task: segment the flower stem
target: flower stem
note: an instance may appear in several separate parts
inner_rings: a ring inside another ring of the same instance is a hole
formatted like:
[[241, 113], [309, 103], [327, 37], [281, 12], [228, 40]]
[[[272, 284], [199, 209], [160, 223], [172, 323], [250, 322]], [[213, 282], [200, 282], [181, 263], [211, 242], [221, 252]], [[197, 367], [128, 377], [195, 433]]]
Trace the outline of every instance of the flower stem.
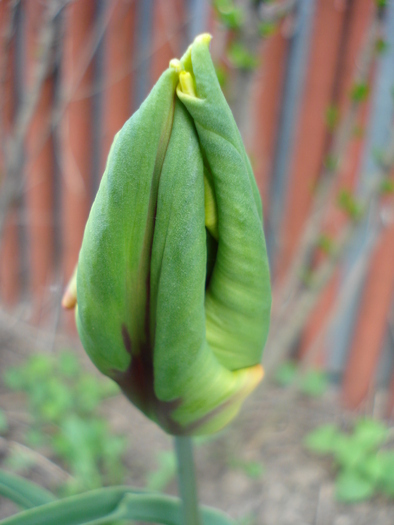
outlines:
[[198, 504], [197, 486], [194, 466], [192, 441], [191, 437], [175, 436], [175, 445], [178, 467], [178, 488], [183, 504], [183, 525], [201, 525], [201, 521], [199, 513]]

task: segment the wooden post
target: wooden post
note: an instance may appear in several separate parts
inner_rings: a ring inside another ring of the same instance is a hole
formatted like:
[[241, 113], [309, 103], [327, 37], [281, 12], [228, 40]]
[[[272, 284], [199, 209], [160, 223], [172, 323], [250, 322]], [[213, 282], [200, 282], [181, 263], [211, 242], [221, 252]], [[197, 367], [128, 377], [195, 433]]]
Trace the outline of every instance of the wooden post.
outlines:
[[[338, 108], [340, 115], [344, 116], [351, 102], [350, 95], [357, 65], [357, 60], [365, 43], [365, 39], [373, 14], [373, 7], [368, 0], [361, 0], [350, 5], [351, 12], [347, 18], [347, 24], [344, 28], [345, 33], [344, 46], [338, 49], [338, 57], [339, 65], [335, 91], [334, 101]], [[323, 225], [323, 231], [334, 240], [349, 219], [345, 212], [338, 207], [337, 198], [341, 190], [354, 191], [361, 166], [362, 155], [365, 143], [364, 136], [355, 134], [350, 140], [338, 179], [331, 197], [332, 201], [327, 212]], [[326, 319], [334, 305], [341, 282], [342, 270], [338, 269], [324, 289], [304, 331], [299, 354], [304, 355], [325, 325]], [[330, 360], [335, 361], [332, 354], [335, 352], [335, 348], [326, 348], [324, 344], [315, 360], [315, 364], [319, 365], [327, 360], [327, 351], [331, 353]], [[357, 124], [362, 127], [366, 125], [368, 121], [370, 107], [368, 103], [361, 108]], [[318, 264], [327, 256], [319, 252], [314, 262]]]
[[277, 277], [280, 281], [290, 265], [299, 244], [303, 228], [307, 219], [311, 204], [313, 191], [323, 160], [327, 130], [325, 123], [326, 110], [331, 103], [338, 53], [344, 51], [339, 49], [340, 35], [344, 17], [344, 10], [338, 8], [338, 3], [327, 0], [320, 0], [317, 4], [306, 81], [304, 88], [302, 105], [298, 123], [294, 155], [290, 175], [286, 206], [283, 215], [278, 262], [275, 271]]
[[[41, 316], [41, 308], [53, 269], [54, 230], [53, 205], [54, 154], [51, 131], [51, 119], [54, 100], [53, 79], [49, 73], [48, 78], [44, 81], [36, 108], [28, 131], [26, 143], [26, 191], [27, 225], [30, 253], [29, 275], [30, 287], [34, 306], [33, 319], [38, 320]], [[26, 34], [26, 96], [35, 77], [36, 68], [40, 59], [39, 48], [39, 37], [42, 30], [42, 24], [45, 19], [45, 4], [38, 3], [34, 0], [28, 0], [25, 4]]]
[[[11, 43], [11, 48], [7, 50], [8, 56], [5, 55], [5, 36], [10, 20], [10, 16], [11, 0], [6, 0], [0, 3], [0, 45], [1, 53], [0, 55], [1, 67], [5, 67], [5, 80], [1, 87], [1, 91], [0, 96], [2, 100], [1, 129], [1, 136], [2, 146], [0, 146], [0, 181], [2, 179], [5, 167], [5, 162], [4, 147], [6, 140], [12, 129], [15, 105], [14, 66], [15, 51], [14, 42]], [[19, 298], [20, 288], [19, 276], [20, 269], [19, 258], [18, 225], [17, 227], [18, 215], [17, 207], [13, 207], [8, 213], [4, 230], [3, 236], [0, 240], [0, 298], [3, 303], [8, 306], [14, 306]]]
[[390, 225], [383, 233], [373, 254], [363, 292], [350, 352], [343, 383], [343, 399], [346, 406], [352, 408], [358, 407], [366, 398], [370, 388], [373, 383], [384, 340], [394, 289], [394, 225]]
[[103, 121], [103, 132], [101, 165], [103, 173], [111, 144], [115, 135], [131, 115], [132, 111], [133, 89], [133, 74], [135, 14], [135, 0], [122, 0], [117, 2], [113, 8], [112, 2], [107, 2], [107, 9], [113, 9], [105, 35], [104, 58], [104, 72]]
[[287, 49], [287, 41], [279, 30], [276, 34], [263, 43], [261, 55], [261, 64], [254, 87], [254, 98], [255, 116], [253, 124], [254, 128], [251, 134], [251, 158], [256, 179], [262, 199], [265, 217], [269, 216], [269, 188], [279, 117], [280, 104], [285, 68], [285, 57]]
[[70, 278], [77, 261], [84, 230], [92, 199], [91, 190], [92, 150], [92, 117], [93, 111], [91, 98], [93, 87], [93, 72], [92, 61], [94, 57], [93, 45], [96, 1], [92, 0], [79, 0], [68, 4], [66, 11], [62, 73], [63, 83], [63, 95], [66, 99], [67, 106], [62, 121], [62, 157], [63, 161], [62, 180], [62, 227], [63, 273], [65, 281]]

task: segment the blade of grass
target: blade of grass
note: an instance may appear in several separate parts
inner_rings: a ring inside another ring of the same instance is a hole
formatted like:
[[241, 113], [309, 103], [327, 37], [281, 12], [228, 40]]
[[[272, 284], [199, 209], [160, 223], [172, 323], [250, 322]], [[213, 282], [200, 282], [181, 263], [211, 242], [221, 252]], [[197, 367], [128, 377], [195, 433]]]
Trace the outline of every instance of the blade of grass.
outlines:
[[[27, 510], [1, 521], [1, 525], [58, 525], [103, 525], [118, 520], [141, 520], [168, 525], [182, 525], [181, 501], [173, 497], [147, 493], [127, 487], [118, 487], [104, 488], [49, 503], [33, 509]], [[202, 506], [201, 511], [204, 525], [233, 525], [234, 522], [221, 512]]]
[[18, 505], [26, 509], [32, 508], [55, 501], [56, 497], [52, 493], [33, 483], [25, 479], [0, 469], [0, 494], [5, 497], [11, 500]]

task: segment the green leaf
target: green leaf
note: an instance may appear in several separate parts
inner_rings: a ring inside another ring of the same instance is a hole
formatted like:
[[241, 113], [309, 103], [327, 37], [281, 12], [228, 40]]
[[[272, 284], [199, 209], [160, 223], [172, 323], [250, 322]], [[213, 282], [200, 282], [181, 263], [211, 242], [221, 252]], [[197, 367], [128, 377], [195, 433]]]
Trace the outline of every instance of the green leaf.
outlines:
[[39, 379], [44, 380], [53, 376], [54, 366], [54, 362], [51, 356], [46, 354], [36, 354], [30, 357], [26, 365], [26, 372], [28, 377], [30, 381], [35, 382]]
[[378, 421], [371, 419], [366, 418], [359, 421], [356, 425], [354, 431], [354, 437], [358, 444], [367, 450], [371, 450], [376, 448], [380, 446], [387, 440], [389, 432], [386, 426], [382, 423]]
[[379, 457], [381, 461], [384, 470], [379, 480], [380, 482], [380, 487], [383, 492], [392, 498], [394, 495], [394, 451], [383, 451], [379, 453]]
[[350, 218], [356, 221], [359, 220], [363, 213], [363, 209], [359, 202], [358, 203], [354, 195], [348, 190], [344, 189], [340, 191], [338, 198], [338, 204], [340, 208], [348, 214]]
[[93, 376], [89, 374], [84, 374], [78, 384], [77, 383], [76, 394], [80, 410], [88, 412], [94, 411], [98, 406], [102, 397], [101, 385], [99, 381]]
[[367, 455], [367, 451], [353, 436], [343, 435], [339, 435], [335, 443], [335, 457], [338, 463], [343, 467], [347, 469], [351, 469], [359, 467], [363, 462]]
[[237, 8], [232, 0], [215, 0], [214, 5], [218, 17], [223, 24], [230, 29], [236, 30], [240, 28], [244, 21], [244, 14], [242, 8]]
[[383, 480], [385, 476], [386, 470], [386, 464], [385, 457], [380, 454], [371, 454], [370, 456], [366, 457], [360, 465], [359, 470], [362, 475], [376, 484]]
[[355, 102], [362, 102], [366, 100], [369, 94], [369, 86], [365, 83], [357, 83], [353, 85], [351, 92], [351, 99]]
[[319, 237], [317, 241], [317, 247], [324, 253], [328, 255], [332, 254], [334, 250], [335, 246], [335, 242], [331, 236], [326, 233], [322, 233]]
[[0, 470], [0, 494], [9, 499], [18, 505], [27, 509], [42, 505], [56, 500], [56, 497], [50, 492], [33, 483], [13, 474]]
[[386, 177], [386, 178], [382, 180], [380, 187], [380, 192], [384, 195], [390, 195], [394, 193], [394, 181], [390, 178]]
[[[148, 493], [127, 487], [113, 487], [93, 491], [54, 502], [21, 513], [1, 521], [1, 525], [58, 525], [81, 525], [87, 523], [91, 525], [102, 525], [117, 520], [140, 520], [167, 525], [182, 525], [183, 521], [180, 500], [172, 497]], [[201, 507], [202, 520], [204, 525], [234, 525], [233, 521], [223, 513], [207, 507]]]
[[389, 44], [382, 38], [378, 38], [375, 43], [375, 49], [378, 54], [382, 54], [386, 53], [389, 47]]
[[373, 481], [363, 477], [355, 471], [351, 470], [346, 470], [346, 471], [338, 475], [335, 486], [335, 493], [337, 500], [345, 503], [349, 503], [366, 500], [372, 497], [375, 491], [375, 485]]
[[47, 383], [46, 398], [40, 406], [40, 415], [47, 421], [56, 422], [62, 419], [65, 413], [67, 413], [72, 407], [73, 401], [73, 397], [69, 387], [56, 377], [52, 377]]
[[336, 425], [332, 424], [328, 424], [320, 427], [316, 429], [305, 437], [304, 444], [309, 450], [318, 454], [326, 454], [335, 451], [336, 443], [338, 439], [341, 435]]
[[302, 376], [300, 384], [300, 390], [306, 395], [313, 397], [318, 397], [322, 395], [326, 392], [328, 385], [328, 381], [327, 376], [324, 371], [316, 370], [309, 370], [306, 374]]
[[234, 66], [241, 69], [248, 70], [253, 70], [258, 67], [259, 63], [258, 57], [248, 51], [246, 47], [238, 42], [234, 42], [231, 46], [228, 51], [228, 57]]
[[68, 351], [64, 351], [59, 354], [57, 361], [57, 366], [62, 375], [68, 378], [74, 378], [80, 373], [81, 369], [77, 357], [72, 352]]
[[259, 33], [262, 38], [268, 38], [273, 35], [274, 35], [278, 28], [278, 24], [274, 22], [263, 22], [259, 24]]
[[335, 127], [336, 128], [339, 121], [339, 107], [333, 104], [326, 109], [325, 119], [327, 127], [328, 127], [329, 131], [334, 131]]
[[278, 384], [283, 387], [287, 387], [293, 383], [297, 372], [297, 366], [293, 361], [288, 361], [279, 366], [275, 373], [275, 379]]

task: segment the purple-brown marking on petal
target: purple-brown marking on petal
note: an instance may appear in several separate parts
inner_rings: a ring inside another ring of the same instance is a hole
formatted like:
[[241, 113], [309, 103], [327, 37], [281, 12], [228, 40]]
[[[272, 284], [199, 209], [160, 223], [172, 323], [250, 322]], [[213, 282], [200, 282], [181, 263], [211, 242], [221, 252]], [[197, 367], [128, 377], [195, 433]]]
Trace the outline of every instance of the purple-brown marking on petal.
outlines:
[[179, 424], [172, 420], [171, 416], [173, 412], [182, 402], [181, 398], [168, 402], [162, 401], [158, 399], [154, 391], [154, 380], [152, 356], [152, 350], [147, 344], [139, 348], [139, 352], [133, 353], [133, 345], [127, 327], [123, 324], [121, 328], [124, 345], [131, 358], [128, 368], [124, 371], [113, 370], [112, 377], [118, 384], [128, 399], [139, 408], [148, 416], [158, 421], [163, 428], [172, 434], [183, 434], [184, 430]]

